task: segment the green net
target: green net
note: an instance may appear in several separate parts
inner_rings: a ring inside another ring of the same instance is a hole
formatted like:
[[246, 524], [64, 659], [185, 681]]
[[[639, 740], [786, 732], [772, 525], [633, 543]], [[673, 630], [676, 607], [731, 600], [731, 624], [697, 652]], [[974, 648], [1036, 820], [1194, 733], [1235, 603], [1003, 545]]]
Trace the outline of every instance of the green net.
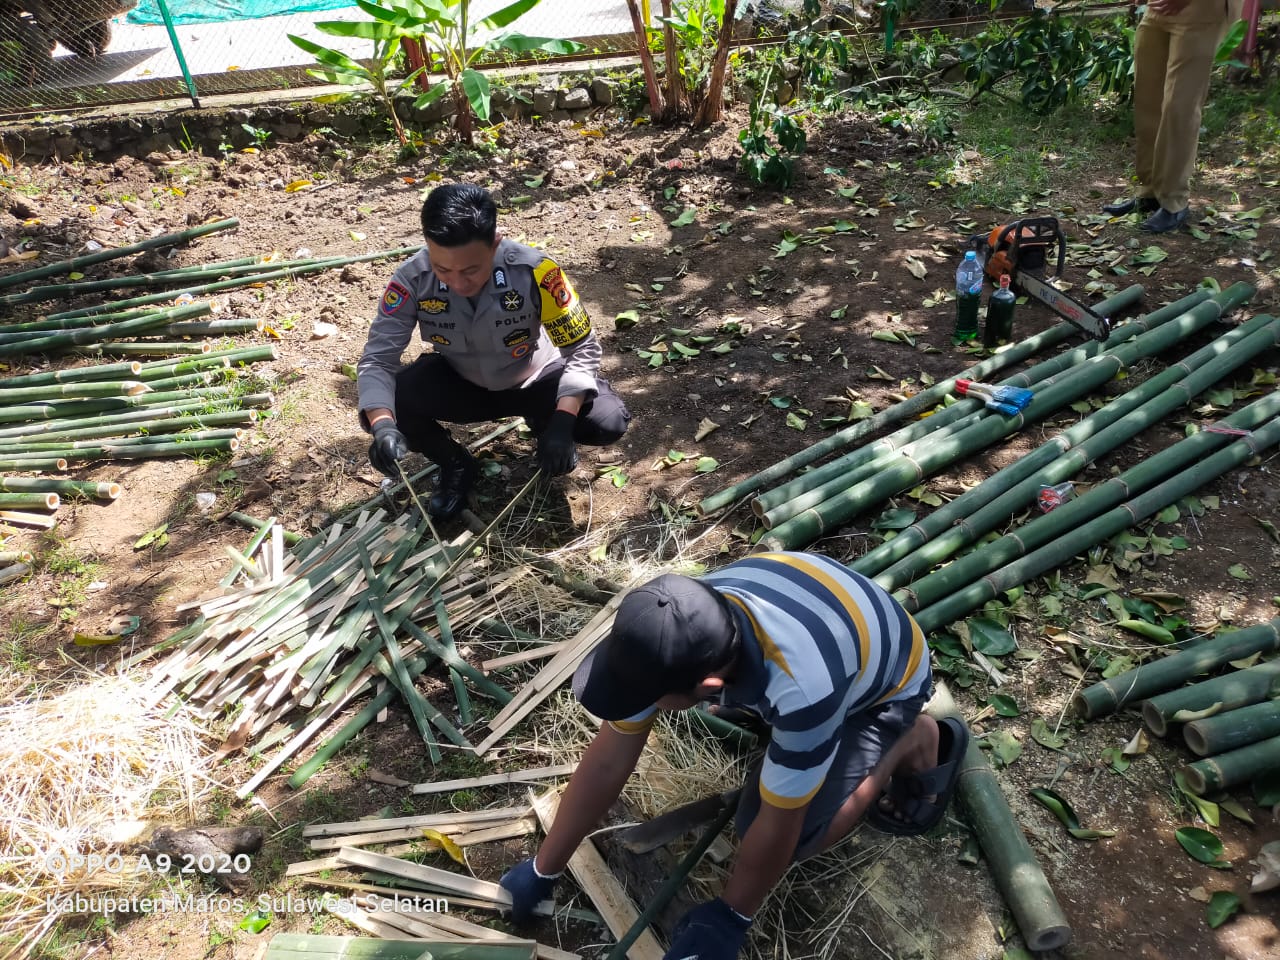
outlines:
[[[175, 24], [209, 23], [248, 20], [270, 16], [335, 9], [354, 6], [354, 0], [172, 0], [168, 4], [170, 14]], [[157, 0], [142, 0], [126, 17], [129, 22], [142, 25], [163, 24], [163, 20]]]

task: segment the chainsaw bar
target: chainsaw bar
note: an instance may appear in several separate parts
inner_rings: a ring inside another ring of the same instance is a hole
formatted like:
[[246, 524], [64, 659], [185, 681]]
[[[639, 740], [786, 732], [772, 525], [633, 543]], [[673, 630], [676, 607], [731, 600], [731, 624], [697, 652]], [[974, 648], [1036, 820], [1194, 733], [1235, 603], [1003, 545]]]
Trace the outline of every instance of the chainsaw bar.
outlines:
[[1110, 322], [1053, 285], [1044, 279], [1026, 271], [1018, 270], [1013, 281], [1030, 296], [1043, 303], [1058, 315], [1075, 326], [1095, 340], [1104, 341], [1110, 336]]

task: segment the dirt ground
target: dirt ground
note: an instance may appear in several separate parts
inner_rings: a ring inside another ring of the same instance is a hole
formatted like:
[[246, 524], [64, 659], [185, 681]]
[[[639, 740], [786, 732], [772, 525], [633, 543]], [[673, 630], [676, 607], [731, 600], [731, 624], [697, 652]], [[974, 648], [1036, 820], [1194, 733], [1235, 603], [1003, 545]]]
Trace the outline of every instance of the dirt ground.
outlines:
[[[530, 546], [546, 551], [589, 539], [618, 564], [662, 562], [701, 535], [688, 556], [715, 565], [746, 553], [752, 524], [745, 508], [718, 522], [693, 519], [693, 502], [825, 436], [820, 419], [845, 413], [846, 390], [879, 410], [926, 379], [950, 376], [975, 361], [950, 343], [954, 306], [944, 298], [965, 236], [1004, 220], [1010, 211], [957, 206], [911, 134], [850, 113], [814, 129], [801, 180], [784, 195], [751, 187], [736, 170], [736, 124], [700, 134], [643, 129], [506, 128], [496, 150], [476, 156], [441, 143], [424, 158], [398, 161], [386, 147], [343, 143], [322, 135], [255, 154], [16, 167], [0, 181], [0, 232], [56, 260], [94, 240], [115, 245], [216, 217], [239, 216], [240, 228], [173, 251], [171, 265], [205, 263], [253, 253], [356, 254], [418, 243], [422, 194], [441, 179], [469, 179], [495, 190], [506, 236], [544, 246], [571, 276], [605, 343], [604, 370], [635, 416], [616, 451], [586, 451], [577, 471], [532, 502], [521, 522]], [[10, 529], [5, 548], [29, 548], [42, 560], [29, 580], [0, 587], [14, 695], [58, 672], [67, 657], [110, 671], [113, 652], [70, 645], [73, 630], [96, 630], [121, 611], [142, 617], [138, 643], [158, 641], [188, 621], [174, 607], [209, 589], [228, 568], [225, 545], [243, 546], [248, 532], [215, 516], [232, 507], [306, 533], [379, 491], [355, 417], [355, 385], [341, 368], [355, 361], [392, 264], [381, 263], [220, 295], [221, 316], [262, 317], [273, 331], [237, 340], [275, 344], [280, 359], [256, 372], [273, 384], [276, 411], [230, 460], [98, 464], [75, 475], [121, 482], [126, 494], [112, 505], [67, 504], [50, 535]], [[1084, 644], [1134, 645], [1100, 604], [1073, 603], [1053, 624], [1035, 612], [1012, 627], [1029, 659], [1005, 663], [1021, 715], [975, 720], [975, 732], [1011, 732], [1026, 748], [999, 778], [1067, 913], [1075, 938], [1059, 956], [1076, 960], [1264, 960], [1280, 956], [1280, 897], [1247, 894], [1250, 856], [1280, 833], [1274, 815], [1237, 790], [1253, 825], [1224, 814], [1218, 832], [1233, 870], [1211, 870], [1183, 854], [1173, 830], [1199, 822], [1171, 779], [1188, 754], [1180, 744], [1157, 742], [1121, 776], [1101, 758], [1140, 729], [1134, 713], [1083, 725], [1064, 719]], [[922, 840], [890, 840], [864, 830], [837, 853], [791, 872], [793, 896], [770, 905], [779, 922], [756, 939], [762, 956], [979, 960], [1018, 956], [1016, 928], [983, 866], [966, 866], [968, 832], [955, 810], [946, 828]], [[1125, 189], [1121, 164], [1072, 171], [1030, 206], [1060, 216], [1073, 245], [1067, 274], [1083, 297], [1140, 279], [1148, 309], [1181, 296], [1206, 276], [1258, 285], [1247, 315], [1280, 307], [1273, 251], [1280, 237], [1273, 203], [1248, 237], [1217, 227], [1273, 197], [1276, 171], [1239, 164], [1228, 141], [1209, 156], [1196, 196], [1212, 211], [1204, 241], [1185, 233], [1154, 240], [1169, 255], [1145, 277], [1105, 271], [1150, 244], [1127, 219], [1108, 223], [1091, 211]], [[1120, 592], [1167, 591], [1185, 599], [1189, 623], [1246, 625], [1274, 617], [1280, 597], [1280, 544], [1262, 522], [1280, 517], [1274, 453], [1200, 490], [1221, 506], [1162, 526], [1190, 542], [1175, 556], [1146, 556], [1118, 574]], [[300, 797], [273, 781], [260, 794], [297, 859], [296, 822], [361, 816], [406, 803], [403, 792], [365, 779], [366, 766], [416, 780], [436, 776], [416, 753], [402, 715], [363, 737]], [[265, 936], [283, 929], [341, 929], [334, 919], [282, 916], [262, 936], [236, 929], [238, 918], [169, 916], [74, 928], [47, 955], [206, 958], [252, 957]], [[473, 508], [485, 520], [530, 476], [529, 441], [509, 434], [490, 448], [499, 471], [481, 480]], [[1040, 443], [1049, 425], [966, 461], [926, 485], [950, 496]], [[1217, 418], [1209, 408], [1177, 415], [1085, 473], [1094, 481], [1181, 437], [1185, 424]], [[1088, 825], [1117, 831], [1113, 839], [1073, 841], [1027, 790], [1053, 783]], [[650, 367], [654, 343], [702, 335], [734, 347]], [[813, 547], [848, 562], [875, 542], [866, 516]], [[1245, 911], [1215, 931], [1204, 921], [1204, 898], [1218, 889], [1241, 894]], [[49, 558], [60, 552], [87, 563], [92, 584], [70, 600]], [[513, 843], [471, 862], [479, 877], [495, 880], [521, 847]], [[1068, 737], [1059, 751], [1040, 746], [1029, 732], [1038, 717]], [[219, 797], [223, 819], [263, 821], [260, 808]], [[1052, 324], [1044, 308], [1019, 307], [1018, 336]], [[286, 890], [277, 859], [254, 873], [258, 891]], [[163, 550], [134, 550], [138, 537], [167, 521], [170, 541]], [[992, 690], [981, 675], [960, 696], [971, 718]], [[1239, 395], [1256, 369], [1276, 374], [1280, 356], [1272, 349], [1238, 374]], [[987, 160], [952, 143], [956, 164], [980, 175]], [[563, 943], [588, 951], [598, 933], [568, 930]], [[1062, 569], [1064, 583], [1083, 585], [1087, 571], [1079, 561]], [[915, 345], [872, 338], [882, 331], [910, 331]], [[784, 232], [812, 239], [780, 257]], [[199, 491], [217, 495], [209, 512], [194, 505]], [[713, 473], [694, 472], [697, 457], [717, 459]], [[721, 426], [701, 441], [694, 438], [705, 418]], [[691, 224], [670, 225], [685, 208], [697, 209]], [[317, 321], [335, 324], [336, 334], [315, 337]], [[853, 228], [808, 233], [846, 219]], [[657, 470], [673, 450], [685, 459]]]

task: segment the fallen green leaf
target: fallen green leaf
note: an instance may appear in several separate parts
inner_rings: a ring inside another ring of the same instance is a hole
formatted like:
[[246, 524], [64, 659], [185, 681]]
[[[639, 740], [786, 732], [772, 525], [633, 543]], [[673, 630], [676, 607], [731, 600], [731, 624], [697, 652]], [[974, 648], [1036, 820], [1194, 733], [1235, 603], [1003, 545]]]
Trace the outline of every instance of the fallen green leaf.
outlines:
[[1183, 848], [1193, 859], [1206, 864], [1214, 864], [1222, 862], [1220, 858], [1224, 848], [1222, 841], [1213, 834], [1203, 829], [1192, 827], [1184, 827], [1177, 830], [1175, 834], [1176, 839]]
[[1031, 725], [1031, 735], [1034, 740], [1049, 749], [1060, 750], [1065, 747], [1066, 739], [1060, 733], [1056, 733], [1048, 727], [1047, 723], [1041, 718], [1036, 718]]
[[999, 762], [999, 766], [1007, 766], [1013, 763], [1022, 753], [1022, 745], [1013, 734], [1004, 730], [995, 730], [987, 735], [982, 742], [991, 750], [993, 755]]
[[966, 621], [970, 631], [970, 639], [974, 649], [987, 656], [1001, 656], [1011, 653], [1018, 648], [1016, 641], [1010, 633], [996, 621], [985, 618], [975, 618]]
[[695, 472], [700, 473], [709, 473], [715, 471], [719, 465], [718, 461], [714, 457], [705, 456], [698, 459], [695, 466]]
[[1196, 808], [1203, 820], [1211, 826], [1216, 827], [1220, 825], [1219, 805], [1198, 795], [1192, 791], [1187, 783], [1183, 772], [1179, 770], [1175, 774], [1175, 784], [1177, 788]]
[[152, 546], [159, 549], [166, 545], [168, 541], [167, 527], [168, 523], [164, 523], [141, 536], [133, 545], [133, 550], [139, 550], [148, 546]]
[[1228, 574], [1234, 578], [1245, 581], [1254, 579], [1247, 569], [1241, 564], [1235, 564], [1228, 568]]
[[992, 694], [988, 701], [998, 715], [1006, 717], [1014, 717], [1020, 715], [1020, 710], [1016, 701], [1013, 697], [1003, 694]]
[[1206, 918], [1211, 928], [1216, 928], [1222, 925], [1241, 908], [1241, 900], [1237, 895], [1228, 891], [1214, 891], [1206, 910]]
[[1068, 801], [1053, 790], [1044, 788], [1033, 788], [1030, 792], [1031, 796], [1051, 811], [1073, 837], [1084, 840], [1094, 840], [1115, 836], [1115, 831], [1107, 831], [1082, 828], [1074, 810]]
[[672, 221], [670, 225], [673, 227], [681, 227], [693, 223], [696, 218], [697, 211], [696, 207], [686, 207], [681, 214]]

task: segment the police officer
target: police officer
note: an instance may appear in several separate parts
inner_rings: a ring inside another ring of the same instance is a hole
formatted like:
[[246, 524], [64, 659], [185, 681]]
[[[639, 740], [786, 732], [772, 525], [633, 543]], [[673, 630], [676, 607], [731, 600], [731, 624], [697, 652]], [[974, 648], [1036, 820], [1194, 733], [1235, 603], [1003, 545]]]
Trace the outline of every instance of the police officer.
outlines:
[[[476, 462], [441, 423], [475, 423], [519, 414], [537, 437], [537, 464], [548, 476], [569, 473], [577, 463], [576, 444], [605, 446], [621, 438], [631, 415], [599, 371], [602, 348], [584, 308], [558, 264], [542, 252], [499, 235], [495, 201], [485, 189], [472, 184], [449, 184], [432, 189], [421, 210], [425, 248], [398, 268], [384, 292], [357, 370], [361, 425], [374, 436], [368, 456], [375, 467], [390, 477], [399, 477], [398, 461], [413, 449], [439, 465], [440, 475], [427, 509], [435, 518], [448, 519], [464, 508], [467, 494], [478, 472]], [[430, 350], [403, 368], [400, 361], [416, 327]]]

